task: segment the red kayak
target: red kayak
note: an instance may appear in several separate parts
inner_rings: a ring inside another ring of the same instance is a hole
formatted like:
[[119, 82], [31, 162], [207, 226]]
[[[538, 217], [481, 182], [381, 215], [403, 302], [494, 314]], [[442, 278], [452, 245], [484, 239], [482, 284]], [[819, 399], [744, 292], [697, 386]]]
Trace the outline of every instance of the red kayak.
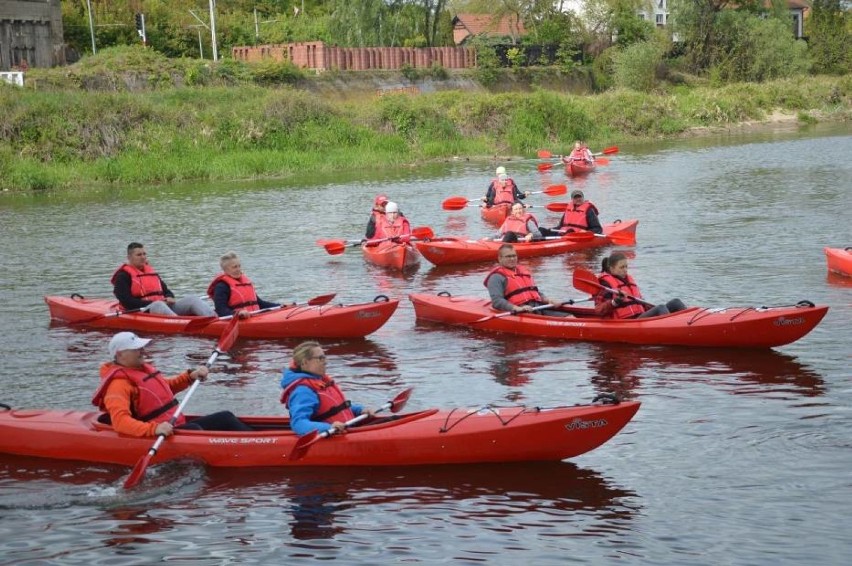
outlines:
[[[554, 255], [583, 249], [609, 245], [635, 245], [635, 234], [639, 220], [628, 220], [623, 222], [612, 223], [604, 225], [604, 234], [598, 235], [588, 231], [571, 233], [555, 238], [529, 242], [519, 242], [513, 245], [520, 258]], [[490, 239], [473, 240], [462, 237], [442, 237], [415, 242], [415, 245], [424, 258], [436, 265], [444, 265], [496, 261], [497, 252], [503, 242]]]
[[[281, 417], [241, 417], [244, 422], [257, 429], [253, 432], [225, 432], [180, 430], [163, 442], [152, 462], [157, 463], [182, 458], [193, 458], [214, 467], [325, 466], [399, 466], [501, 462], [558, 461], [585, 453], [607, 442], [627, 424], [639, 409], [640, 402], [618, 402], [608, 399], [611, 403], [548, 408], [530, 407], [487, 407], [444, 410], [434, 409], [399, 415], [352, 428], [344, 435], [332, 436], [315, 442], [301, 459], [290, 460], [298, 436], [290, 431], [288, 419]], [[132, 466], [151, 448], [153, 439], [122, 436], [100, 420], [97, 412], [34, 410], [0, 410], [0, 453], [47, 458]]]
[[852, 277], [852, 247], [848, 247], [844, 249], [824, 247], [824, 252], [826, 256], [828, 270], [837, 274], [848, 277]]
[[365, 260], [372, 264], [391, 269], [402, 271], [418, 266], [420, 262], [420, 254], [416, 248], [411, 243], [396, 243], [389, 241], [385, 241], [374, 245], [366, 246], [362, 246], [363, 255]]
[[491, 207], [480, 207], [481, 214], [481, 218], [488, 223], [501, 226], [509, 214], [512, 204], [504, 203], [494, 205]]
[[596, 165], [594, 162], [590, 163], [582, 160], [573, 160], [565, 165], [565, 171], [568, 176], [575, 177], [587, 175], [596, 169]]
[[573, 317], [550, 317], [536, 314], [506, 315], [492, 309], [489, 300], [472, 297], [454, 297], [447, 295], [412, 294], [408, 296], [413, 303], [417, 319], [490, 331], [567, 340], [632, 343], [630, 344], [742, 348], [770, 348], [794, 342], [809, 333], [823, 318], [828, 310], [828, 306], [815, 306], [805, 300], [794, 306], [709, 308], [692, 307], [662, 316], [637, 319], [605, 319], [594, 316], [594, 308], [574, 307], [561, 307]]
[[[239, 337], [271, 339], [295, 337], [326, 338], [360, 338], [378, 330], [390, 317], [398, 307], [399, 299], [389, 300], [381, 294], [373, 302], [351, 305], [290, 306], [258, 313], [240, 322]], [[45, 296], [52, 320], [91, 327], [139, 331], [145, 333], [186, 334], [220, 336], [229, 319], [217, 319], [213, 317], [209, 323], [198, 325], [206, 317], [180, 316], [174, 317], [138, 312], [117, 315], [118, 303], [113, 299], [88, 299], [75, 295], [71, 297]]]

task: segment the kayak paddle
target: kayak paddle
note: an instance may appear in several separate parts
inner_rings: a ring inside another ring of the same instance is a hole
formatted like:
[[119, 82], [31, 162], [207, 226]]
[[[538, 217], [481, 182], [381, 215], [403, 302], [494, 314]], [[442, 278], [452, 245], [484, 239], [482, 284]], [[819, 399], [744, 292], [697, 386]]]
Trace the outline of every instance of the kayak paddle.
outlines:
[[[300, 460], [306, 455], [310, 447], [315, 443], [323, 439], [335, 435], [335, 429], [330, 429], [321, 433], [315, 430], [299, 438], [295, 444], [289, 458], [292, 461]], [[400, 393], [390, 401], [387, 402], [376, 410], [373, 414], [389, 409], [393, 413], [399, 412], [406, 404], [414, 388], [408, 388]], [[345, 427], [348, 428], [366, 419], [370, 416], [366, 412], [344, 423]]]
[[[336, 296], [336, 293], [332, 293], [313, 297], [307, 301], [307, 306], [322, 306], [327, 304], [333, 300]], [[283, 304], [273, 307], [269, 307], [264, 309], [260, 309], [256, 311], [249, 311], [249, 318], [260, 314], [287, 308], [297, 307], [299, 303], [293, 303], [291, 304]], [[231, 320], [234, 316], [233, 314], [213, 319], [216, 320]]]
[[[328, 254], [333, 255], [339, 255], [345, 252], [346, 248], [364, 245], [372, 245], [394, 239], [392, 237], [378, 239], [350, 241], [344, 240], [334, 240], [326, 241], [326, 243], [322, 244]], [[415, 239], [430, 239], [434, 237], [434, 233], [430, 227], [426, 226], [415, 227], [411, 231], [411, 237]]]
[[[508, 311], [493, 315], [489, 315], [473, 321], [472, 324], [484, 322], [492, 319], [505, 317], [512, 315], [525, 314], [554, 307], [550, 305], [541, 305], [532, 308], [531, 311], [517, 312]], [[582, 302], [592, 301], [592, 298], [577, 300], [570, 299], [559, 304], [558, 306], [571, 305]]]
[[621, 294], [627, 298], [649, 307], [654, 307], [655, 305], [641, 299], [628, 294], [620, 293], [600, 283], [594, 273], [588, 270], [581, 268], [576, 268], [573, 274], [573, 286], [578, 290], [582, 291], [591, 295], [595, 295], [599, 290], [603, 290], [615, 296]]
[[482, 203], [481, 199], [467, 199], [466, 197], [456, 196], [445, 199], [442, 203], [442, 208], [445, 210], [452, 211], [461, 210], [469, 206], [480, 206], [470, 203]]
[[[595, 163], [599, 165], [607, 165], [610, 163], [608, 159], [599, 157], [603, 155], [611, 155], [619, 152], [618, 146], [612, 146], [603, 149], [601, 152], [591, 154], [596, 157]], [[538, 157], [544, 159], [560, 159], [568, 156], [553, 154], [546, 150], [538, 150]], [[541, 163], [536, 167], [540, 171], [544, 171], [549, 170], [555, 165], [552, 163]]]
[[[214, 365], [219, 355], [228, 351], [237, 340], [239, 333], [239, 318], [233, 318], [223, 331], [213, 352], [205, 364], [209, 368]], [[134, 488], [141, 480], [151, 460], [165, 439], [165, 435], [160, 434], [155, 442], [149, 450], [137, 463], [124, 483], [124, 489]], [[173, 425], [184, 409], [190, 398], [201, 382], [196, 379], [183, 398], [169, 422]]]
[[68, 325], [74, 325], [87, 324], [102, 319], [118, 317], [126, 314], [139, 313], [145, 312], [150, 309], [151, 305], [147, 305], [139, 308], [121, 311], [113, 311], [93, 316], [85, 319], [69, 322]]

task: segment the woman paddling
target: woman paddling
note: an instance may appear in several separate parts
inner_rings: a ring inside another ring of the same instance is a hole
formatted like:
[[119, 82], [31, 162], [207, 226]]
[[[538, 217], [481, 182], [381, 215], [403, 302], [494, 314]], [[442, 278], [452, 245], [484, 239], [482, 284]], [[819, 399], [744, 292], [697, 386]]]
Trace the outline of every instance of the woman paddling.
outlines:
[[643, 301], [636, 301], [642, 297], [638, 286], [632, 277], [627, 273], [628, 266], [626, 254], [619, 252], [615, 252], [602, 260], [602, 273], [598, 275], [598, 282], [609, 289], [602, 289], [595, 297], [595, 311], [597, 315], [608, 318], [624, 319], [629, 318], [643, 318], [667, 314], [685, 309], [686, 305], [679, 299], [673, 299], [664, 304], [651, 307]]

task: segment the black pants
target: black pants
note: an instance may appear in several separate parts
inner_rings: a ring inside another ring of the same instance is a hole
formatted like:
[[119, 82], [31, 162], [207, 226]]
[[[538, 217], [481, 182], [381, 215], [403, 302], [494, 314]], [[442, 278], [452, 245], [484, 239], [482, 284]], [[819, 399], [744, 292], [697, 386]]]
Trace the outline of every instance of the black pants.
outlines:
[[188, 430], [238, 431], [244, 431], [246, 432], [255, 430], [240, 420], [230, 411], [222, 411], [196, 418], [176, 428]]

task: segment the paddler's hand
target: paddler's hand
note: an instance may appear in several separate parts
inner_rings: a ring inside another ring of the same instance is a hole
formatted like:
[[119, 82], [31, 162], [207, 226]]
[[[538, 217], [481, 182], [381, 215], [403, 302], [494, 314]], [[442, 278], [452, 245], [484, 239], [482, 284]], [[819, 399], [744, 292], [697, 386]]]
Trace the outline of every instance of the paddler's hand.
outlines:
[[209, 368], [205, 365], [200, 365], [195, 369], [191, 371], [189, 375], [192, 380], [203, 381], [207, 379], [209, 372]]
[[334, 434], [345, 434], [347, 429], [345, 423], [340, 421], [336, 421], [331, 424], [330, 432]]
[[251, 316], [250, 311], [244, 310], [245, 309], [241, 309], [237, 311], [236, 315], [241, 319], [246, 319], [250, 317]]
[[161, 435], [166, 437], [171, 436], [174, 432], [173, 425], [167, 421], [165, 421], [158, 424], [155, 429], [155, 435]]

